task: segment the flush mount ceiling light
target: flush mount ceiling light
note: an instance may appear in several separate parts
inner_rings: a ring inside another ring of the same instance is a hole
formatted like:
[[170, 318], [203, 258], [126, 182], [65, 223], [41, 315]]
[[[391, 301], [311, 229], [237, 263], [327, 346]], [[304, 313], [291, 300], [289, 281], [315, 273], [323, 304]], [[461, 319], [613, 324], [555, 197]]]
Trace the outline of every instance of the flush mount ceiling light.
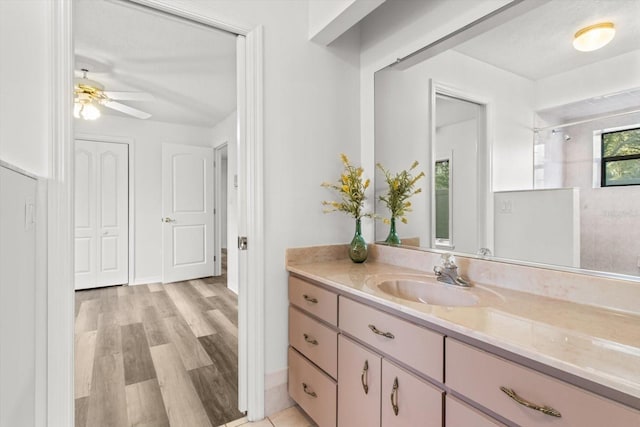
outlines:
[[594, 51], [603, 47], [609, 43], [615, 37], [615, 28], [613, 22], [604, 22], [585, 27], [576, 32], [574, 36], [573, 45], [576, 50], [584, 52]]

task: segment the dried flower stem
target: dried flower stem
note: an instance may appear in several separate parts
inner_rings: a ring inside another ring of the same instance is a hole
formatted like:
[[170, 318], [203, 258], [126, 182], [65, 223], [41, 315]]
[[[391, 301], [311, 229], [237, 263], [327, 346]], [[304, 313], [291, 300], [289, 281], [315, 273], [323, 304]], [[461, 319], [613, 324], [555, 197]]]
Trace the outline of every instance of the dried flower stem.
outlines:
[[366, 200], [365, 192], [371, 183], [369, 179], [363, 180], [363, 168], [352, 166], [346, 154], [341, 154], [340, 157], [345, 169], [340, 178], [337, 185], [332, 183], [324, 182], [321, 185], [336, 191], [341, 198], [341, 201], [323, 201], [322, 204], [327, 207], [323, 210], [326, 213], [339, 211], [347, 213], [357, 219], [364, 217], [371, 217], [372, 213], [362, 213], [364, 201]]
[[[423, 171], [414, 177], [411, 172], [418, 166], [418, 162], [414, 161], [409, 170], [404, 170], [399, 172], [394, 175], [379, 163], [376, 165], [382, 172], [388, 185], [388, 189], [385, 195], [379, 196], [379, 200], [385, 203], [391, 214], [391, 218], [399, 218], [405, 225], [408, 221], [405, 215], [408, 212], [412, 211], [411, 207], [411, 203], [408, 199], [412, 196], [421, 192], [421, 188], [414, 189], [418, 180], [425, 176]], [[384, 222], [389, 223], [389, 219], [385, 219]]]

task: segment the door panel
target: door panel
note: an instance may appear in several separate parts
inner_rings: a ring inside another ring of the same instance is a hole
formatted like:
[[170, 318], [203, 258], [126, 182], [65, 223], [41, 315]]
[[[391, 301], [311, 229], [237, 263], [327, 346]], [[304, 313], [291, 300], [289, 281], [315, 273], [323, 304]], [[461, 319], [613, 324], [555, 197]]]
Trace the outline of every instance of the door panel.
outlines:
[[76, 278], [80, 274], [87, 274], [91, 273], [92, 269], [91, 264], [92, 260], [91, 251], [91, 245], [92, 241], [91, 238], [80, 238], [76, 237], [75, 242], [75, 259], [74, 259]]
[[163, 279], [165, 283], [212, 276], [214, 271], [213, 254], [213, 152], [212, 148], [173, 144], [163, 144], [163, 176], [162, 180], [163, 208]]
[[101, 236], [101, 254], [102, 252], [101, 261], [101, 271], [106, 272], [112, 272], [118, 270], [118, 238], [110, 236]]
[[206, 183], [207, 176], [206, 171], [207, 163], [207, 159], [202, 157], [197, 153], [191, 154], [178, 154], [173, 157], [172, 174], [174, 178], [173, 184], [172, 199], [173, 211], [176, 213], [201, 213], [205, 212], [206, 206], [206, 191], [211, 184]]
[[206, 249], [206, 227], [201, 225], [195, 225], [191, 226], [174, 226], [174, 246], [182, 249], [178, 251], [174, 251], [174, 266], [181, 266], [199, 264], [205, 263]]
[[118, 159], [112, 151], [108, 151], [100, 154], [100, 173], [101, 171], [100, 181], [101, 223], [101, 227], [117, 227], [119, 222], [118, 214], [119, 210], [118, 201]]
[[96, 195], [94, 190], [95, 186], [96, 167], [95, 162], [95, 143], [77, 140], [75, 155], [75, 255], [75, 285], [76, 289], [90, 288], [96, 286], [96, 264], [97, 254], [96, 231]]
[[99, 159], [97, 186], [99, 221], [100, 228], [97, 230], [101, 240], [98, 250], [99, 267], [97, 273], [97, 286], [107, 286], [127, 283], [128, 279], [128, 146], [124, 144], [104, 143], [96, 143], [96, 154]]
[[75, 191], [75, 277], [76, 289], [82, 289], [128, 283], [128, 146], [123, 144], [76, 140]]

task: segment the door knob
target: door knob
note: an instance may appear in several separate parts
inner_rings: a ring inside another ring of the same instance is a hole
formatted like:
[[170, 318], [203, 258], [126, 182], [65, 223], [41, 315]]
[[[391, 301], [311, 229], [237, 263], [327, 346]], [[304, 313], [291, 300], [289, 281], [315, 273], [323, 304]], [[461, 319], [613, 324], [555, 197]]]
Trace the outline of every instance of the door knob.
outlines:
[[166, 223], [176, 222], [176, 220], [172, 218], [168, 217], [166, 217], [161, 220]]

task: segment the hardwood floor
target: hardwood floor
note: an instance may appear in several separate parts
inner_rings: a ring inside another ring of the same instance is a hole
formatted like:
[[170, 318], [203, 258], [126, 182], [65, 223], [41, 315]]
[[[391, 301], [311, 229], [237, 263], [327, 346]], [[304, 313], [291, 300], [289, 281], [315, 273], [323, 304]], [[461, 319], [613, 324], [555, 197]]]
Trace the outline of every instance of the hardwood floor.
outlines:
[[76, 291], [75, 359], [76, 427], [118, 427], [141, 426], [215, 427], [243, 417], [237, 409], [237, 296], [226, 288], [226, 276], [168, 284], [155, 284]]

